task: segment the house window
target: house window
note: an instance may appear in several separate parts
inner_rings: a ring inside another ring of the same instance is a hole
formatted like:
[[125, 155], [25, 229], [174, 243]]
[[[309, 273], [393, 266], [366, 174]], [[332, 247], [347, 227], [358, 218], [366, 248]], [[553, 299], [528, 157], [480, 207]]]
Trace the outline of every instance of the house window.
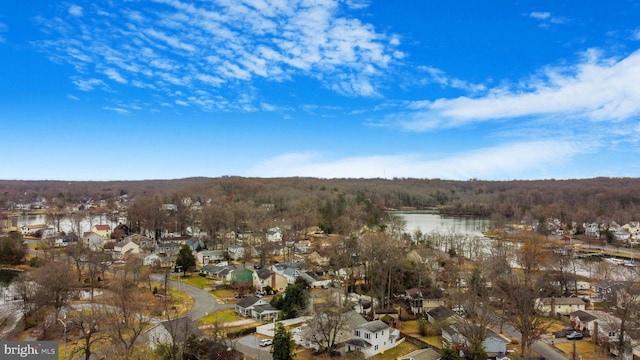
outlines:
[[376, 333], [375, 336], [376, 340], [378, 337], [378, 333]]
[[376, 350], [377, 351], [379, 346], [377, 345], [375, 345], [374, 350]]
[[365, 339], [370, 339], [371, 338], [369, 333], [365, 333]]
[[359, 330], [355, 330], [355, 335], [356, 337], [360, 337], [361, 335]]

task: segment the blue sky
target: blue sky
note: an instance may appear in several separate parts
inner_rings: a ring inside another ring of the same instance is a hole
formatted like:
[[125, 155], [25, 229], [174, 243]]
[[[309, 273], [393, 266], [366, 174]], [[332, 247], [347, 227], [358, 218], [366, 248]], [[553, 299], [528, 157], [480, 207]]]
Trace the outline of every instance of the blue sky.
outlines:
[[466, 180], [471, 178], [495, 180], [640, 176], [639, 152], [640, 122], [640, 1], [492, 1], [490, 6], [480, 1], [352, 0], [257, 0], [55, 1], [0, 1], [0, 120], [3, 135], [0, 148], [5, 160], [0, 170], [1, 179], [130, 180], [232, 175], [266, 177], [307, 176], [325, 178], [436, 178]]

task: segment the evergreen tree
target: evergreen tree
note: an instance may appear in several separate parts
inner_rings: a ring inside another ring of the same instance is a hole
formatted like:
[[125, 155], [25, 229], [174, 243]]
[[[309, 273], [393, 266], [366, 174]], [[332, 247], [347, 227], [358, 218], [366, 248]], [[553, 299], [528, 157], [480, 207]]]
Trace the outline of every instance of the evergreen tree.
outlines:
[[294, 351], [294, 344], [291, 333], [285, 329], [282, 323], [278, 322], [276, 326], [275, 332], [273, 340], [272, 352], [272, 356], [273, 360], [293, 360], [294, 358], [293, 349]]
[[187, 245], [183, 245], [178, 254], [175, 262], [176, 268], [180, 266], [185, 276], [187, 271], [191, 271], [191, 269], [195, 268], [196, 264], [196, 259], [191, 250]]

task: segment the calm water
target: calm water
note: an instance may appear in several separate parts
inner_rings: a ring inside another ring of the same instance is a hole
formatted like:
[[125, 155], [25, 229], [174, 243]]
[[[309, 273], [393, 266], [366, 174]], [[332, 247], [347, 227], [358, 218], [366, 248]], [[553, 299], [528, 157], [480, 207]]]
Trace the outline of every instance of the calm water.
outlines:
[[406, 222], [405, 231], [411, 234], [417, 229], [424, 234], [428, 234], [434, 232], [447, 234], [448, 233], [456, 233], [471, 236], [483, 236], [482, 233], [490, 227], [490, 220], [485, 218], [467, 217], [442, 216], [436, 213], [430, 212], [394, 212], [395, 215], [400, 217]]
[[[112, 230], [120, 223], [126, 223], [126, 219], [122, 218], [116, 219], [104, 214], [102, 215], [97, 215], [90, 218], [86, 217], [80, 220], [79, 224], [72, 221], [71, 218], [66, 217], [61, 219], [60, 224], [60, 230], [66, 233], [73, 232], [80, 234], [89, 231], [93, 225], [102, 224], [110, 225]], [[19, 227], [23, 225], [27, 225], [44, 224], [53, 225], [50, 219], [45, 214], [38, 214], [34, 215], [24, 215], [14, 216], [12, 219], [13, 226]]]

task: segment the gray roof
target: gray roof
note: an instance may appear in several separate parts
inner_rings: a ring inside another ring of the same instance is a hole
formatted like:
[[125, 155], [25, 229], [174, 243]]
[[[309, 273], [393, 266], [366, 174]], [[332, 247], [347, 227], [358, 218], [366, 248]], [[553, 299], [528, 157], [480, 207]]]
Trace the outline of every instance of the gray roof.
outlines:
[[252, 296], [248, 296], [237, 303], [237, 306], [244, 308], [248, 308], [252, 306], [262, 299]]
[[186, 316], [178, 318], [161, 322], [157, 325], [163, 327], [176, 339], [184, 339], [191, 335], [201, 336], [205, 334], [201, 331], [192, 319]]
[[577, 317], [581, 320], [580, 321], [588, 322], [599, 319], [599, 318], [587, 312], [582, 310], [578, 310], [570, 314], [571, 317]]
[[255, 306], [253, 310], [260, 314], [266, 312], [277, 312], [278, 310], [270, 304], [265, 304], [263, 305], [259, 305]]
[[446, 307], [442, 306], [439, 306], [435, 308], [428, 311], [427, 312], [429, 315], [437, 321], [440, 321], [456, 315], [452, 310]]
[[266, 268], [261, 268], [256, 271], [256, 273], [259, 279], [266, 279], [270, 278], [272, 274], [271, 270], [270, 270]]
[[402, 360], [406, 359], [423, 360], [436, 360], [440, 358], [440, 353], [431, 348], [425, 348], [423, 349], [419, 349], [404, 355], [398, 358]]
[[375, 333], [382, 330], [390, 328], [387, 324], [380, 320], [372, 320], [374, 321], [367, 322], [367, 323], [360, 326], [360, 328], [364, 329], [370, 332]]
[[366, 348], [372, 346], [372, 344], [368, 342], [363, 339], [359, 338], [353, 338], [351, 339], [346, 341], [345, 343], [357, 346], [362, 348]]

